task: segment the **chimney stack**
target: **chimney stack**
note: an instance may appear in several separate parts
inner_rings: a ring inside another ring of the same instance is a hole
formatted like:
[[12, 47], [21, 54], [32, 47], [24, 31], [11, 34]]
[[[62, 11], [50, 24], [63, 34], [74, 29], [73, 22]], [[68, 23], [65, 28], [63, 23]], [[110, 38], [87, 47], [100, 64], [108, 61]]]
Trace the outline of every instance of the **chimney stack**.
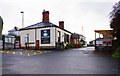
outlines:
[[59, 21], [59, 27], [63, 29], [64, 29], [64, 21]]
[[49, 11], [46, 11], [44, 9], [42, 15], [43, 13], [43, 20], [41, 21], [45, 22], [49, 22]]

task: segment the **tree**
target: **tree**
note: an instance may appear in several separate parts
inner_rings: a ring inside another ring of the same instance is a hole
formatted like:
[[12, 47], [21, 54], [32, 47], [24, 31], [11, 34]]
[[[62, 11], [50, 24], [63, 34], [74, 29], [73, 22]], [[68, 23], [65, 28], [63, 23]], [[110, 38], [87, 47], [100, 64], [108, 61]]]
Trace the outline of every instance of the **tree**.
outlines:
[[0, 17], [0, 41], [2, 38], [2, 34], [3, 24], [3, 20], [1, 16]]
[[120, 1], [113, 6], [113, 10], [110, 12], [110, 17], [111, 21], [110, 22], [110, 26], [113, 30], [114, 31], [113, 35], [118, 39], [116, 40], [120, 40]]
[[114, 44], [113, 48], [115, 48], [112, 50], [116, 50], [115, 53], [114, 52], [112, 56], [116, 58], [120, 58], [120, 1], [114, 5], [113, 8], [113, 9], [110, 13], [110, 17], [111, 21], [110, 22], [110, 26], [113, 30], [113, 34], [117, 39], [117, 40]]

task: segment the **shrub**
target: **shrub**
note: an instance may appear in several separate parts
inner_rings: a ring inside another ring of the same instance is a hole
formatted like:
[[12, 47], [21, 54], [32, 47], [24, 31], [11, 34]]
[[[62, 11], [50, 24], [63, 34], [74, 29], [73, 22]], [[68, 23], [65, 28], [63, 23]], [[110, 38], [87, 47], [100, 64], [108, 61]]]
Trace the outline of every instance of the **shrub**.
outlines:
[[74, 45], [70, 44], [67, 44], [65, 47], [65, 49], [74, 48]]
[[117, 51], [113, 53], [112, 56], [114, 58], [120, 58], [120, 52]]

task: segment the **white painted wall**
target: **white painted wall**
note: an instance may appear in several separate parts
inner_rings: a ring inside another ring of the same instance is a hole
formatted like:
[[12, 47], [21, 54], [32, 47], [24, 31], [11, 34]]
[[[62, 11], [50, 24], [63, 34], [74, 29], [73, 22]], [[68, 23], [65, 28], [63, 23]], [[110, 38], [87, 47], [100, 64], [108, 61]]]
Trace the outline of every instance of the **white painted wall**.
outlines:
[[61, 34], [61, 40], [59, 41], [64, 42], [64, 33], [68, 34], [69, 36], [69, 41], [70, 43], [71, 33], [69, 33], [59, 28], [56, 28], [56, 43], [58, 41], [57, 36], [58, 38], [57, 33], [59, 30]]
[[[37, 39], [38, 40], [39, 40], [40, 47], [41, 46], [55, 46], [55, 42], [59, 41], [57, 39], [58, 35], [57, 37], [57, 32], [60, 31], [61, 33], [61, 42], [64, 42], [64, 33], [68, 34], [69, 36], [69, 40], [70, 40], [71, 34], [72, 33], [69, 33], [59, 28], [52, 27], [48, 27], [46, 28], [37, 28], [36, 30], [36, 39], [35, 39], [35, 34], [35, 29], [25, 30], [20, 31], [21, 36], [20, 34], [21, 43], [22, 47], [25, 47], [25, 38], [28, 33], [29, 35], [29, 43], [33, 42], [36, 43], [36, 40]], [[41, 44], [41, 30], [45, 30], [46, 29], [50, 29], [50, 44]], [[30, 46], [35, 46], [35, 44], [30, 44]], [[55, 31], [56, 31], [56, 32], [55, 33]], [[70, 41], [69, 41], [69, 42], [70, 42]]]
[[[20, 31], [21, 35], [20, 36], [21, 46], [24, 47], [25, 47], [25, 38], [28, 33], [29, 35], [29, 43], [34, 42], [35, 42], [35, 29], [31, 29], [29, 30], [24, 30]], [[31, 44], [30, 46], [35, 46], [35, 44]]]
[[8, 32], [8, 34], [12, 34], [15, 35], [20, 36], [20, 31], [14, 31], [16, 30]]

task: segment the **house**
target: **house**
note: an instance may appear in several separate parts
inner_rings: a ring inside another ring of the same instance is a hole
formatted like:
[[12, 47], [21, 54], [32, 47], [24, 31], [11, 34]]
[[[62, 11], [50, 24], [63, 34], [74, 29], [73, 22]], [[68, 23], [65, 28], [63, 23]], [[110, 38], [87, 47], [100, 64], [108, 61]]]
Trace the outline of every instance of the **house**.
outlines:
[[49, 48], [47, 49], [56, 48], [65, 48], [63, 47], [67, 44], [70, 44], [71, 32], [65, 29], [64, 28], [64, 21], [59, 21], [59, 26], [58, 26], [54, 24], [49, 21], [49, 11], [45, 11], [45, 9], [42, 13], [43, 17], [42, 22], [39, 22], [35, 24], [20, 29], [20, 42], [21, 48], [32, 49], [45, 49]]
[[95, 40], [93, 40], [89, 42], [89, 46], [95, 46]]
[[86, 39], [87, 38], [83, 35], [80, 35], [80, 42], [82, 45], [82, 46], [87, 44]]
[[72, 33], [71, 38], [71, 44], [75, 46], [77, 48], [81, 47], [81, 46], [85, 45], [85, 37], [82, 35], [76, 33]]

